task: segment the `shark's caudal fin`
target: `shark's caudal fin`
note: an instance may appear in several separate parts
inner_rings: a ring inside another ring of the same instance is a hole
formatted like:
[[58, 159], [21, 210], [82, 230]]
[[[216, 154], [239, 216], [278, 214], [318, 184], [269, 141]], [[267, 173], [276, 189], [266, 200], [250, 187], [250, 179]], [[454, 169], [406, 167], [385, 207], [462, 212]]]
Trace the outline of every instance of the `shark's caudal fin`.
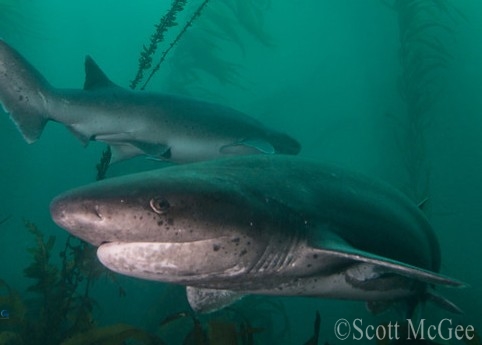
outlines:
[[27, 142], [31, 143], [35, 141], [39, 138], [48, 119], [46, 107], [51, 93], [51, 87], [41, 74], [17, 52], [5, 42], [0, 39], [0, 102], [5, 110], [11, 117]]

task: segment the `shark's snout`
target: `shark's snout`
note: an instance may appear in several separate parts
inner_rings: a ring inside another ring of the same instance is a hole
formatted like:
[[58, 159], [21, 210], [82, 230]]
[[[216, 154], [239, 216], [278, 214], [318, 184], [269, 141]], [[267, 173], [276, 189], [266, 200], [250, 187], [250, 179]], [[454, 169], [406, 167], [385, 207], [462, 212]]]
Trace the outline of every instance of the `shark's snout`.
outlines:
[[68, 214], [69, 216], [68, 209], [68, 204], [66, 203], [64, 198], [60, 197], [55, 197], [50, 204], [50, 210], [51, 216], [54, 222], [58, 225], [63, 228], [68, 228], [68, 218], [69, 220]]
[[57, 225], [71, 233], [71, 234], [95, 245], [101, 244], [102, 240], [98, 238], [97, 230], [98, 226], [104, 219], [103, 213], [98, 205], [87, 200], [77, 199], [67, 195], [61, 195], [55, 198], [54, 198], [50, 205], [50, 211], [52, 219]]

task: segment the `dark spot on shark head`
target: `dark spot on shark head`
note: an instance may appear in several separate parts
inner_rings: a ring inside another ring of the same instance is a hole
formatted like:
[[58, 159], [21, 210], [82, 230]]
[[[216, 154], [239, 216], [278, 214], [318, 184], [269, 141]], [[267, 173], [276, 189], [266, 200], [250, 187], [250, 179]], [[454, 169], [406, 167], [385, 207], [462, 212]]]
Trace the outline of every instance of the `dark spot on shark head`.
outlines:
[[213, 251], [219, 251], [220, 247], [220, 245], [218, 244], [214, 244], [213, 247]]
[[245, 256], [243, 255], [247, 254], [247, 250], [245, 249], [243, 249], [240, 254], [239, 256]]

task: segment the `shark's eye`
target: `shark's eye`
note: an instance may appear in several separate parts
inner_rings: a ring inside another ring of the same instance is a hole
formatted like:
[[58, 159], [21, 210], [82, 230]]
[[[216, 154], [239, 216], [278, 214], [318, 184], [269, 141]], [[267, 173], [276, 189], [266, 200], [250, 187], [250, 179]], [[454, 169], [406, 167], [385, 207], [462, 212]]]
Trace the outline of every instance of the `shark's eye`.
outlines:
[[167, 213], [168, 209], [170, 208], [170, 204], [169, 203], [166, 199], [160, 197], [156, 197], [150, 200], [150, 205], [153, 211], [159, 214], [163, 214]]

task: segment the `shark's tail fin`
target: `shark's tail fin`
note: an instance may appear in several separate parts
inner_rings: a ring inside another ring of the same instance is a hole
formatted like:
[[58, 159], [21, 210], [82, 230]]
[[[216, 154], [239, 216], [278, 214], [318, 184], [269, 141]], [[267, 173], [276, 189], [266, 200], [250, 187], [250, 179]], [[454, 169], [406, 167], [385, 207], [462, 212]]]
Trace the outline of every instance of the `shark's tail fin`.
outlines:
[[47, 107], [48, 101], [51, 96], [51, 87], [40, 73], [16, 51], [0, 38], [0, 102], [5, 110], [11, 117], [27, 142], [31, 143], [35, 141], [39, 138], [48, 119], [47, 112]]

